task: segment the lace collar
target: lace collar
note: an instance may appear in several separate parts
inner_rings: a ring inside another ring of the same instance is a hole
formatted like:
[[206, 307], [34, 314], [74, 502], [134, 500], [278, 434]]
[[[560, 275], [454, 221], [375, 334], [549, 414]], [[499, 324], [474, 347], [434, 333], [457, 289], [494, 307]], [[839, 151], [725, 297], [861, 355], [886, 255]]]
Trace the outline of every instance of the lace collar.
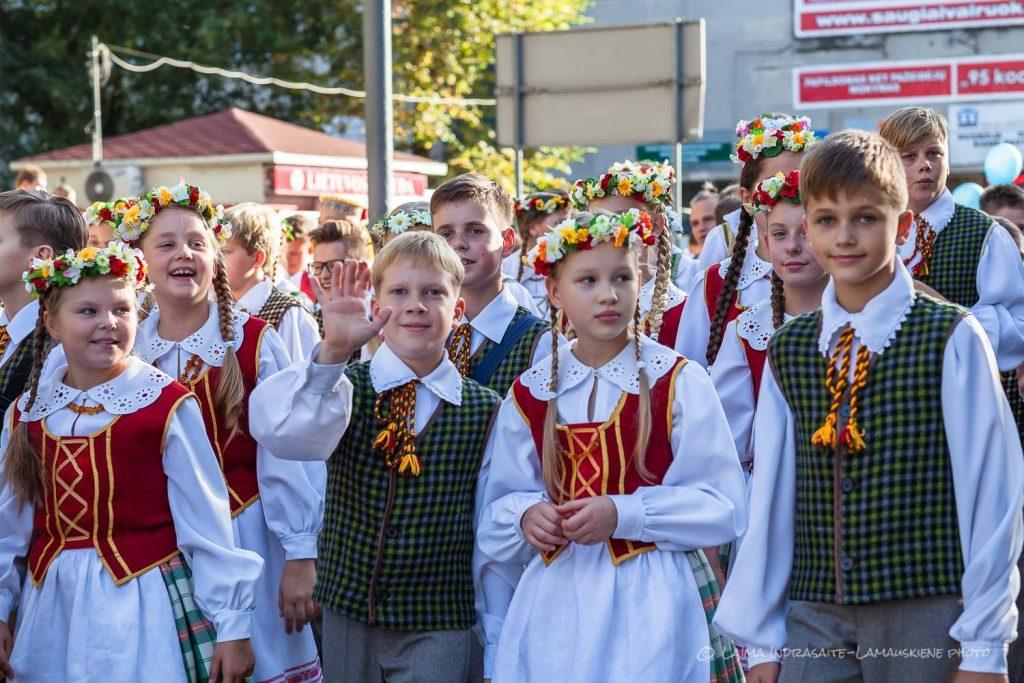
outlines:
[[[148, 318], [140, 324], [134, 354], [149, 363], [154, 363], [178, 345], [184, 352], [197, 354], [208, 366], [219, 367], [223, 364], [227, 348], [220, 335], [220, 320], [215, 300], [208, 301], [209, 315], [206, 321], [197, 331], [177, 343], [159, 337], [158, 326], [160, 315], [159, 309], [154, 309]], [[237, 351], [243, 342], [243, 327], [250, 317], [248, 313], [235, 307], [234, 312], [234, 341], [231, 346]]]
[[897, 256], [895, 260], [895, 275], [888, 287], [875, 297], [858, 313], [847, 312], [836, 300], [834, 283], [830, 280], [822, 295], [822, 327], [818, 342], [818, 350], [827, 357], [833, 338], [847, 323], [851, 324], [858, 339], [874, 354], [881, 354], [891, 344], [912, 308], [915, 300], [915, 292], [912, 278], [909, 271]]
[[39, 303], [37, 299], [33, 299], [21, 309], [10, 319], [5, 309], [0, 317], [0, 325], [6, 325], [8, 334], [10, 338], [10, 345], [15, 346], [34, 333], [36, 323], [38, 317]]
[[[772, 304], [770, 299], [763, 299], [741, 313], [736, 319], [736, 333], [741, 338], [752, 348], [759, 351], [767, 349], [769, 339], [774, 333]], [[792, 320], [793, 316], [784, 313], [784, 322]]]
[[[639, 306], [642, 314], [646, 315], [651, 309], [656, 278], [652, 278], [639, 289]], [[670, 281], [667, 293], [666, 305], [665, 309], [666, 311], [684, 302], [686, 298], [686, 293]]]
[[500, 343], [519, 306], [510, 289], [509, 285], [505, 284], [497, 295], [471, 320], [463, 317], [460, 323], [469, 322], [472, 328], [476, 330], [495, 343]]
[[[538, 400], [548, 400], [563, 393], [596, 375], [620, 388], [624, 393], [639, 394], [639, 366], [635, 357], [634, 343], [628, 343], [618, 355], [602, 367], [595, 369], [583, 363], [572, 352], [576, 341], [562, 346], [558, 351], [558, 385], [556, 394], [549, 389], [552, 365], [551, 356], [547, 356], [524, 373], [519, 380]], [[641, 352], [645, 371], [651, 385], [671, 370], [680, 355], [673, 350], [657, 343], [646, 336], [641, 336]]]
[[252, 315], [257, 315], [266, 303], [271, 293], [273, 286], [270, 280], [265, 279], [258, 282], [254, 285], [236, 302], [236, 306], [241, 309]]
[[380, 393], [414, 380], [418, 381], [440, 399], [456, 406], [461, 405], [463, 378], [445, 352], [439, 366], [424, 378], [417, 377], [414, 371], [390, 349], [385, 341], [374, 355], [370, 362], [370, 378], [375, 392]]
[[[771, 273], [772, 269], [771, 263], [763, 260], [757, 255], [756, 250], [758, 242], [757, 225], [751, 227], [751, 233], [744, 262], [737, 283], [737, 291], [745, 289], [755, 282], [762, 279]], [[731, 260], [731, 256], [719, 263], [719, 276], [725, 278]]]
[[[67, 370], [66, 364], [57, 367], [47, 379], [40, 383], [37, 399], [30, 410], [22, 417], [26, 421], [37, 421], [63, 408], [72, 401], [81, 402], [87, 401], [100, 405], [108, 413], [116, 415], [130, 414], [153, 403], [159, 396], [163, 388], [172, 382], [172, 378], [154, 367], [135, 357], [129, 357], [125, 370], [115, 378], [84, 391], [70, 387], [63, 383]], [[28, 398], [26, 393], [20, 398], [18, 406], [23, 411]]]
[[[924, 219], [932, 229], [936, 235], [949, 223], [953, 216], [955, 209], [955, 204], [952, 194], [948, 189], [943, 189], [943, 193], [930, 204], [921, 214]], [[915, 231], [916, 231], [918, 223], [915, 217]], [[909, 240], [912, 245], [914, 240]]]

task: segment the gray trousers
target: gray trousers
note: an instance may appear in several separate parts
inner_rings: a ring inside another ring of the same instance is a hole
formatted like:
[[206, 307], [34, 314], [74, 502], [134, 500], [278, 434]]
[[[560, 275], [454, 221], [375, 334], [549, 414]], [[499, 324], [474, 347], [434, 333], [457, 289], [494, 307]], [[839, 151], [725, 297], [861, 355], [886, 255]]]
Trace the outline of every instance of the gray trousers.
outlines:
[[328, 683], [481, 683], [483, 671], [483, 651], [479, 636], [475, 630], [451, 631], [388, 631], [368, 626], [328, 609], [323, 610], [323, 660], [324, 680]]
[[949, 636], [949, 629], [962, 612], [961, 596], [942, 596], [857, 606], [844, 606], [827, 603], [793, 601], [786, 621], [788, 650], [781, 669], [780, 683], [836, 683], [848, 681], [920, 683], [937, 683], [951, 680], [959, 665], [959, 644]]

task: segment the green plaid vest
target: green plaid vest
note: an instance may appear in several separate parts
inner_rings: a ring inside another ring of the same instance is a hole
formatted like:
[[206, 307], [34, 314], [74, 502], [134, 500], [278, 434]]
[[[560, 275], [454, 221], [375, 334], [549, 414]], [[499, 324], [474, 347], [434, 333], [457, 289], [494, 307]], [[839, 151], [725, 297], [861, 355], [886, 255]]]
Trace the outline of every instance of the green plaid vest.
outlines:
[[[824, 378], [828, 361], [816, 348], [821, 324], [821, 310], [790, 320], [769, 341], [770, 365], [796, 421], [796, 478], [795, 543], [789, 597], [796, 600], [858, 604], [959, 593], [963, 566], [949, 453], [945, 435], [938, 373], [950, 331], [965, 313], [963, 309], [920, 294], [890, 348], [872, 359], [866, 385], [859, 391], [859, 423], [866, 433], [867, 450], [857, 454], [817, 449], [811, 442], [812, 434], [822, 424], [830, 406]], [[841, 430], [850, 411], [844, 396], [836, 430]]]
[[266, 301], [256, 317], [265, 321], [273, 327], [277, 329], [285, 313], [293, 307], [303, 307], [298, 298], [287, 293], [274, 286], [271, 291]]
[[393, 631], [470, 629], [476, 622], [471, 564], [474, 536], [475, 487], [487, 435], [499, 399], [495, 393], [471, 380], [464, 379], [461, 407], [444, 402], [416, 443], [423, 472], [417, 477], [400, 476], [385, 466], [382, 455], [371, 446], [383, 426], [372, 417], [376, 395], [369, 376], [369, 362], [349, 366], [345, 373], [354, 385], [352, 410], [353, 420], [328, 463], [325, 521], [319, 542], [319, 573], [314, 600], [362, 623]]
[[0, 414], [6, 413], [7, 408], [19, 395], [25, 391], [32, 365], [32, 334], [22, 340], [8, 360], [0, 368]]
[[[538, 319], [531, 327], [516, 346], [503, 359], [489, 381], [487, 386], [500, 396], [504, 397], [515, 380], [522, 374], [531, 367], [533, 353], [539, 336], [550, 330], [550, 323]], [[477, 364], [496, 344], [486, 337], [480, 347], [470, 360], [470, 373], [474, 370]], [[520, 306], [514, 315], [512, 321], [531, 314], [528, 310]]]

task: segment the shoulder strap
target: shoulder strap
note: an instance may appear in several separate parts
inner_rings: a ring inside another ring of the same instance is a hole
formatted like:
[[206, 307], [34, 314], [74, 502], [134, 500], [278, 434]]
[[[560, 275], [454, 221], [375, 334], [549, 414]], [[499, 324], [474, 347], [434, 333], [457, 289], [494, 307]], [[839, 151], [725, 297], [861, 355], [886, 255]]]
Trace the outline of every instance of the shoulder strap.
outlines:
[[476, 365], [469, 375], [475, 381], [486, 386], [502, 361], [513, 347], [521, 341], [534, 324], [542, 321], [531, 314], [526, 314], [512, 320], [502, 338], [501, 342], [493, 346]]

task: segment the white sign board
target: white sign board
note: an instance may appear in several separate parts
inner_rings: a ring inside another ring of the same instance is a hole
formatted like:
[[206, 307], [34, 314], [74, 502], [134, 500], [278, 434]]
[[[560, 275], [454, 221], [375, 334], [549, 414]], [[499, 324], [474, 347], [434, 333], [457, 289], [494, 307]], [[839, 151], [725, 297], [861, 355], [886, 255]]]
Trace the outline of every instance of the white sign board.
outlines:
[[1017, 102], [1000, 103], [951, 105], [948, 112], [950, 132], [949, 150], [951, 163], [955, 166], [981, 165], [990, 149], [999, 143], [1006, 142], [1024, 149], [1024, 104]]
[[653, 25], [587, 28], [564, 31], [499, 35], [496, 40], [497, 137], [499, 145], [510, 147], [668, 143], [701, 139], [703, 128], [704, 91], [706, 79], [704, 20]]

